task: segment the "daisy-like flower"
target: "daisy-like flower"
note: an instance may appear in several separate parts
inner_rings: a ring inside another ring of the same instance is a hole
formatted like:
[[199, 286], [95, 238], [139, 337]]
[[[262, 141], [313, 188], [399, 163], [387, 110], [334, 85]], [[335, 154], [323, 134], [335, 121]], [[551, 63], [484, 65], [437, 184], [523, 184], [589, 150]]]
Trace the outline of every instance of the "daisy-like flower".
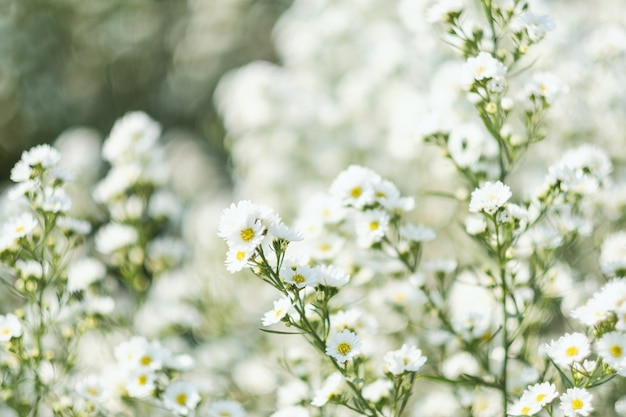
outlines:
[[145, 113], [136, 111], [128, 113], [124, 116], [116, 121], [108, 137], [103, 144], [102, 151], [103, 158], [112, 163], [122, 163], [136, 158], [136, 156], [145, 154], [151, 150], [157, 141], [161, 134], [161, 128], [159, 124], [152, 119]]
[[226, 257], [226, 267], [229, 272], [234, 273], [240, 271], [244, 268], [251, 266], [248, 262], [255, 252], [254, 248], [250, 249], [234, 247], [231, 247], [228, 251]]
[[187, 381], [175, 381], [168, 386], [163, 394], [163, 402], [166, 408], [180, 415], [186, 416], [195, 409], [200, 400], [200, 395], [195, 385]]
[[329, 287], [341, 287], [347, 284], [350, 280], [350, 276], [342, 269], [333, 265], [323, 265], [317, 268], [319, 272], [320, 282], [322, 284]]
[[[527, 407], [536, 412], [554, 400], [559, 394], [556, 389], [555, 385], [548, 382], [544, 382], [530, 386], [525, 390], [521, 397], [521, 402]], [[530, 411], [526, 414], [516, 414], [519, 415], [532, 415]], [[520, 411], [524, 411], [523, 407]]]
[[16, 163], [12, 169], [10, 174], [10, 178], [13, 182], [20, 183], [25, 182], [30, 180], [33, 172], [32, 168], [29, 164], [22, 160], [21, 160]]
[[92, 229], [91, 224], [87, 221], [71, 217], [64, 216], [57, 219], [56, 225], [60, 228], [68, 232], [75, 233], [81, 235], [86, 235], [90, 233]]
[[313, 287], [319, 283], [320, 276], [319, 275], [319, 270], [305, 265], [295, 265], [293, 266], [286, 266], [281, 269], [280, 275], [284, 282], [294, 285], [298, 288]]
[[464, 4], [463, 0], [439, 0], [427, 10], [427, 18], [428, 22], [432, 23], [439, 22], [447, 22], [452, 15], [458, 15], [462, 12]]
[[244, 417], [246, 413], [245, 410], [241, 404], [235, 401], [229, 400], [214, 401], [208, 408], [206, 412], [208, 417]]
[[591, 411], [593, 411], [592, 402], [592, 394], [585, 389], [581, 388], [569, 388], [560, 398], [561, 403], [559, 407], [564, 413], [566, 417], [575, 417], [579, 415], [584, 417], [588, 416]]
[[283, 297], [273, 302], [274, 308], [271, 310], [265, 313], [262, 319], [262, 324], [265, 326], [269, 326], [275, 324], [279, 322], [289, 313], [292, 308], [293, 304], [292, 300], [287, 297]]
[[547, 32], [553, 31], [556, 27], [554, 20], [550, 17], [545, 15], [540, 15], [529, 12], [525, 12], [516, 18], [511, 23], [511, 29], [514, 31], [519, 33], [525, 30], [530, 40], [537, 42], [543, 38]]
[[561, 337], [556, 341], [552, 341], [548, 344], [544, 345], [545, 352], [558, 366], [569, 366], [575, 362], [579, 362], [586, 358], [590, 353], [590, 344], [587, 336], [581, 333], [568, 333]]
[[108, 398], [110, 392], [102, 377], [98, 375], [90, 375], [78, 381], [75, 388], [79, 395], [80, 395], [87, 400], [97, 404], [102, 402]]
[[61, 157], [60, 152], [48, 144], [41, 144], [43, 145], [38, 145], [22, 153], [21, 160], [32, 167], [39, 165], [45, 168], [51, 167], [57, 164]]
[[599, 355], [604, 361], [606, 363], [617, 371], [623, 371], [626, 367], [626, 334], [618, 331], [614, 331], [605, 334], [597, 341], [597, 350]]
[[152, 395], [156, 387], [155, 383], [156, 379], [155, 373], [150, 370], [140, 369], [134, 369], [127, 372], [125, 376], [124, 387], [130, 397], [139, 398], [145, 398]]
[[158, 341], [149, 341], [143, 337], [139, 336], [134, 336], [129, 340], [117, 346], [114, 353], [116, 358], [122, 367], [126, 369], [145, 369], [155, 371], [161, 369], [167, 353]]
[[533, 78], [525, 87], [527, 94], [536, 96], [537, 97], [543, 97], [547, 103], [552, 104], [562, 93], [567, 93], [568, 88], [559, 77], [550, 73], [543, 72], [534, 74]]
[[403, 344], [399, 350], [391, 351], [387, 352], [384, 357], [384, 361], [389, 371], [390, 372], [395, 375], [399, 375], [405, 372], [415, 372], [423, 366], [427, 359], [417, 347], [413, 345]]
[[4, 315], [0, 315], [0, 342], [6, 342], [14, 338], [20, 337], [22, 334], [22, 326], [18, 318], [13, 314], [8, 314]]
[[502, 63], [487, 52], [481, 52], [475, 57], [470, 57], [463, 66], [463, 84], [470, 89], [475, 81], [479, 81], [493, 79], [497, 79], [505, 76], [507, 69]]
[[300, 241], [304, 239], [304, 235], [298, 230], [289, 228], [288, 226], [283, 223], [278, 223], [270, 226], [269, 232], [274, 238], [284, 240], [289, 242], [293, 242]]
[[95, 258], [83, 258], [73, 262], [68, 266], [67, 271], [68, 280], [67, 285], [68, 292], [75, 292], [85, 290], [93, 283], [103, 278], [106, 273], [106, 268], [104, 264]]
[[519, 416], [531, 416], [537, 414], [542, 408], [540, 405], [527, 399], [522, 397], [508, 408], [507, 413], [508, 415]]
[[326, 378], [321, 388], [315, 392], [313, 399], [310, 404], [316, 407], [321, 407], [325, 405], [334, 395], [339, 395], [341, 391], [344, 380], [344, 378], [339, 372], [335, 372]]
[[332, 334], [326, 346], [326, 354], [336, 359], [340, 363], [344, 363], [353, 358], [361, 353], [361, 342], [356, 334], [346, 329], [339, 333]]
[[464, 168], [471, 167], [478, 162], [483, 155], [487, 154], [489, 139], [485, 132], [474, 123], [470, 123], [457, 126], [451, 131], [447, 141], [447, 148], [450, 156], [457, 165]]
[[411, 198], [405, 198], [401, 196], [399, 191], [395, 185], [390, 180], [381, 179], [381, 180], [372, 184], [374, 191], [376, 201], [388, 210], [399, 210], [406, 211], [411, 210], [414, 206], [414, 200]]
[[376, 194], [374, 188], [374, 184], [379, 183], [382, 179], [377, 173], [367, 168], [356, 165], [351, 165], [345, 170], [341, 172], [331, 185], [329, 192], [333, 196], [339, 199], [344, 205], [354, 207], [360, 209], [368, 205], [373, 204], [376, 200]]
[[399, 235], [404, 239], [414, 242], [425, 242], [433, 240], [436, 238], [436, 234], [433, 229], [422, 225], [417, 225], [407, 224], [409, 225], [404, 225], [399, 228]]
[[37, 226], [37, 221], [33, 215], [29, 213], [24, 213], [10, 219], [5, 223], [0, 231], [0, 235], [11, 241], [14, 241], [20, 238], [28, 235], [34, 231]]
[[510, 187], [497, 180], [495, 183], [487, 182], [472, 192], [469, 208], [470, 212], [477, 213], [481, 211], [489, 215], [492, 215], [505, 205], [512, 195]]
[[127, 225], [116, 223], [109, 223], [98, 230], [95, 237], [95, 246], [97, 251], [106, 255], [111, 254], [117, 250], [136, 243], [138, 238], [138, 233], [136, 229]]
[[63, 188], [45, 187], [43, 195], [43, 200], [41, 203], [41, 208], [45, 211], [53, 213], [66, 212], [70, 209], [72, 204], [71, 200], [69, 196]]
[[265, 234], [269, 227], [281, 222], [270, 207], [255, 204], [247, 200], [243, 200], [235, 204], [231, 204], [229, 208], [224, 209], [218, 225], [218, 236], [226, 240], [229, 247], [236, 247], [249, 249], [255, 248], [264, 240]]
[[626, 231], [619, 231], [606, 237], [602, 245], [600, 256], [600, 265], [603, 273], [607, 275], [621, 275], [626, 274]]
[[369, 248], [375, 243], [380, 241], [385, 235], [389, 228], [390, 215], [386, 211], [379, 209], [363, 211], [358, 217], [355, 222], [357, 238], [357, 244], [363, 248]]

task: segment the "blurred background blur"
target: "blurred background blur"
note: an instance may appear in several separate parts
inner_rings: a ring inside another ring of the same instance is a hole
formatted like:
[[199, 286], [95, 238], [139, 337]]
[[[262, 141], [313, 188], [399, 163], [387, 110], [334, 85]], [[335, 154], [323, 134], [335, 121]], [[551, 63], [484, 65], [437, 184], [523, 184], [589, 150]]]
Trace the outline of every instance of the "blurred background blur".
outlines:
[[212, 95], [220, 76], [228, 70], [258, 59], [276, 61], [269, 33], [277, 18], [291, 4], [290, 0], [113, 0], [100, 1], [65, 0], [0, 0], [0, 174], [5, 178], [23, 150], [40, 143], [51, 143], [69, 127], [84, 126], [96, 129], [105, 138], [116, 119], [131, 110], [143, 110], [161, 123], [164, 129], [175, 127], [208, 144], [210, 152], [222, 157], [216, 159], [225, 161], [223, 144], [224, 130], [213, 104]]

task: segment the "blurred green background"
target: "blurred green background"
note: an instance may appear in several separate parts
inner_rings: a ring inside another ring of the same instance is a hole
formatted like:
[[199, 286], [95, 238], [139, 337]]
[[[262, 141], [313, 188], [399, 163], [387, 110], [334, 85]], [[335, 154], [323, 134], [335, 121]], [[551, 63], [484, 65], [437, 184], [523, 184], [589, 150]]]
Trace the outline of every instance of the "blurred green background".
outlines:
[[214, 108], [212, 94], [222, 73], [256, 59], [277, 60], [271, 42], [271, 29], [279, 15], [291, 4], [289, 0], [0, 0], [0, 169], [4, 179], [23, 150], [39, 143], [52, 143], [65, 129], [76, 126], [94, 127], [105, 137], [116, 119], [129, 111], [141, 109], [160, 122], [164, 128], [175, 127], [186, 130], [209, 144], [213, 153], [224, 157], [222, 124]]

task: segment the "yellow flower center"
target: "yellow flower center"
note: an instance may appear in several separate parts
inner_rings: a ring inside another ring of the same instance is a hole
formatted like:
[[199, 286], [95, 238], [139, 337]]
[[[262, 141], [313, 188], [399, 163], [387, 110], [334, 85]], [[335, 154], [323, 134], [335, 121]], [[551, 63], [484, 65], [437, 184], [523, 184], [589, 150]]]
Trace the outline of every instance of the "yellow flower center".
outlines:
[[232, 416], [230, 412], [226, 411], [220, 411], [218, 414], [219, 416], [224, 417], [230, 417]]
[[11, 331], [8, 327], [4, 327], [3, 329], [2, 327], [1, 333], [4, 335], [8, 335], [12, 332]]
[[577, 355], [579, 352], [578, 348], [576, 346], [572, 346], [570, 347], [565, 350], [566, 356], [571, 357]]
[[346, 355], [352, 350], [352, 348], [350, 344], [344, 342], [339, 344], [338, 343], [337, 350], [340, 354], [345, 356]]
[[140, 363], [145, 366], [150, 365], [151, 361], [152, 363], [152, 359], [151, 357], [146, 355], [141, 358]]
[[541, 402], [546, 396], [546, 394], [542, 394], [544, 393], [537, 395], [536, 400], [536, 402]]
[[331, 247], [330, 244], [326, 243], [324, 243], [320, 245], [319, 249], [322, 251], [326, 251], [330, 250]]
[[621, 357], [622, 355], [622, 350], [621, 346], [617, 345], [613, 345], [610, 349], [610, 353], [615, 357]]
[[571, 405], [574, 410], [578, 410], [582, 409], [584, 404], [582, 400], [578, 399], [574, 399], [571, 403]]
[[181, 393], [176, 396], [176, 402], [180, 405], [186, 405], [187, 401], [187, 396], [185, 393]]
[[377, 230], [379, 227], [379, 223], [376, 221], [374, 221], [369, 224], [370, 231], [371, 230]]
[[236, 260], [240, 262], [244, 260], [246, 255], [247, 254], [243, 251], [238, 251], [236, 254]]
[[295, 274], [293, 277], [293, 281], [297, 283], [302, 283], [306, 281], [306, 279], [303, 275], [299, 274]]
[[147, 383], [147, 377], [146, 375], [142, 375], [138, 377], [138, 384], [143, 386], [144, 385]]
[[245, 242], [249, 242], [250, 241], [255, 237], [255, 233], [253, 229], [251, 228], [246, 228], [241, 231], [241, 237]]
[[25, 231], [25, 227], [22, 225], [20, 225], [15, 228], [15, 233], [21, 233]]
[[523, 407], [520, 411], [521, 415], [528, 415], [528, 414], [530, 411], [531, 410], [530, 407], [527, 406]]
[[356, 187], [351, 190], [351, 195], [353, 198], [357, 198], [361, 196], [362, 192], [363, 191], [361, 187]]

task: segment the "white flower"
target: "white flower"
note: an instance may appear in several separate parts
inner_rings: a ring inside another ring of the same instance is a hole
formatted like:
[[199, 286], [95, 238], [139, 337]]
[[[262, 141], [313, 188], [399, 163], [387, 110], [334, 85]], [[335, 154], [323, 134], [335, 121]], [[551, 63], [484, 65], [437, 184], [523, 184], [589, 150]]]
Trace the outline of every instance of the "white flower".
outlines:
[[391, 380], [387, 379], [378, 379], [374, 381], [374, 382], [364, 386], [362, 390], [362, 394], [365, 399], [373, 403], [377, 403], [384, 398], [389, 397], [390, 393], [393, 388], [393, 384]]
[[154, 372], [150, 370], [138, 369], [132, 369], [125, 374], [124, 387], [130, 397], [139, 398], [144, 398], [152, 395], [156, 387], [155, 383], [156, 381], [156, 376]]
[[381, 181], [380, 175], [367, 168], [355, 165], [351, 165], [346, 170], [342, 171], [332, 183], [329, 191], [331, 195], [339, 199], [345, 205], [354, 207], [360, 209], [375, 202], [376, 198], [374, 188], [374, 184]]
[[185, 381], [173, 381], [165, 390], [163, 394], [163, 402], [166, 408], [180, 415], [187, 415], [194, 410], [200, 400], [200, 396], [197, 388], [192, 383]]
[[535, 402], [530, 401], [526, 398], [523, 397], [517, 401], [510, 406], [507, 411], [507, 415], [520, 416], [531, 416], [537, 414], [543, 408]]
[[550, 403], [559, 395], [555, 385], [548, 382], [541, 383], [530, 386], [526, 389], [522, 395], [522, 401], [526, 401], [526, 403], [536, 405], [541, 408]]
[[41, 204], [41, 208], [46, 211], [54, 213], [66, 212], [70, 209], [72, 204], [71, 200], [69, 196], [63, 188], [59, 188], [45, 187], [43, 195], [43, 200]]
[[311, 403], [314, 407], [322, 407], [328, 402], [331, 397], [335, 395], [339, 395], [344, 381], [344, 377], [339, 372], [335, 372], [326, 378], [321, 389], [317, 390]]
[[469, 208], [470, 212], [477, 213], [482, 211], [487, 214], [492, 215], [505, 205], [512, 195], [509, 187], [498, 180], [496, 183], [487, 182], [472, 192]]
[[281, 269], [280, 274], [282, 280], [297, 287], [297, 288], [312, 287], [316, 286], [319, 282], [320, 277], [319, 274], [319, 270], [305, 265], [297, 265], [293, 266], [285, 266]]
[[590, 354], [590, 344], [588, 339], [583, 333], [568, 333], [561, 337], [556, 341], [552, 341], [548, 344], [544, 345], [545, 352], [558, 366], [568, 366], [576, 362], [580, 362]]
[[322, 284], [329, 287], [341, 287], [347, 284], [350, 280], [350, 276], [345, 271], [338, 267], [331, 265], [323, 265], [318, 268], [321, 285]]
[[461, 0], [439, 0], [427, 10], [427, 18], [428, 22], [432, 23], [437, 22], [446, 22], [449, 18], [449, 14], [459, 14], [463, 10], [464, 2]]
[[264, 240], [266, 229], [280, 220], [269, 207], [255, 204], [247, 200], [242, 200], [235, 205], [234, 203], [227, 208], [223, 210], [218, 227], [218, 236], [226, 240], [229, 247], [237, 247], [243, 249], [250, 249], [255, 248]]
[[378, 209], [372, 209], [360, 213], [355, 221], [356, 232], [357, 236], [357, 244], [363, 248], [370, 248], [373, 244], [382, 240], [389, 228], [390, 215], [386, 211]]
[[15, 182], [20, 183], [29, 181], [33, 172], [32, 168], [29, 164], [22, 160], [19, 160], [12, 169], [10, 175], [10, 179]]
[[357, 335], [349, 330], [346, 329], [339, 333], [333, 333], [330, 337], [326, 347], [326, 354], [336, 359], [338, 363], [343, 363], [353, 358], [361, 353], [361, 343]]
[[626, 272], [626, 231], [621, 231], [608, 235], [605, 239], [602, 245], [600, 256], [600, 265], [603, 273], [611, 276], [617, 274], [622, 274]]
[[626, 334], [622, 332], [614, 331], [604, 334], [597, 342], [597, 350], [598, 354], [603, 360], [607, 364], [616, 370], [621, 372], [626, 369]]
[[459, 167], [472, 169], [479, 161], [483, 156], [492, 156], [495, 143], [483, 130], [473, 123], [469, 123], [460, 125], [451, 130], [447, 142], [447, 148], [451, 158]]
[[530, 12], [526, 12], [515, 18], [511, 23], [511, 29], [517, 32], [521, 32], [525, 29], [529, 38], [534, 42], [538, 42], [544, 37], [547, 32], [553, 31], [556, 27], [554, 20], [550, 17], [545, 15], [538, 15]]
[[134, 162], [120, 165], [115, 165], [107, 174], [96, 186], [93, 192], [93, 197], [97, 202], [104, 203], [109, 203], [121, 197], [141, 179], [142, 169], [140, 163]]
[[99, 229], [95, 237], [95, 246], [97, 251], [103, 254], [110, 254], [121, 248], [135, 244], [138, 238], [138, 234], [136, 229], [127, 225], [116, 223], [109, 223]]
[[279, 322], [289, 313], [293, 306], [292, 300], [287, 297], [283, 297], [273, 302], [274, 308], [271, 310], [265, 313], [261, 323], [265, 326], [268, 326]]
[[539, 97], [543, 97], [547, 103], [552, 104], [556, 98], [557, 98], [562, 94], [567, 92], [568, 90], [567, 86], [562, 82], [560, 78], [553, 74], [544, 72], [534, 74], [532, 80], [524, 87], [527, 92], [527, 95], [533, 95]]
[[214, 401], [208, 408], [206, 412], [208, 417], [244, 417], [246, 413], [245, 410], [241, 404], [235, 401], [230, 400]]
[[413, 242], [425, 242], [433, 240], [436, 238], [436, 234], [433, 229], [422, 225], [417, 225], [407, 224], [409, 225], [404, 225], [399, 228], [399, 233], [400, 237]]
[[29, 213], [24, 213], [10, 219], [5, 223], [0, 231], [0, 236], [12, 242], [33, 232], [37, 226], [37, 221], [33, 215]]
[[400, 193], [396, 186], [390, 181], [383, 179], [381, 179], [372, 183], [373, 190], [374, 188], [375, 201], [382, 205], [386, 210], [399, 210], [406, 211], [411, 210], [414, 206], [414, 202], [412, 198], [405, 198], [401, 197]]
[[82, 235], [85, 235], [90, 233], [92, 229], [91, 224], [87, 221], [71, 217], [64, 216], [57, 219], [56, 224], [59, 227], [64, 230]]
[[13, 314], [8, 314], [4, 315], [0, 315], [0, 342], [6, 342], [14, 338], [20, 337], [22, 334], [22, 326], [18, 318]]
[[[19, 272], [21, 277], [29, 277], [42, 278], [44, 269], [40, 262], [35, 261], [31, 260], [25, 261], [20, 259], [16, 261], [15, 267]], [[45, 269], [48, 270], [47, 263]]]
[[61, 156], [59, 152], [48, 144], [42, 144], [23, 152], [21, 156], [21, 161], [23, 161], [27, 164], [32, 167], [39, 165], [45, 168], [51, 167], [55, 165], [59, 162]]
[[470, 235], [477, 235], [485, 232], [487, 228], [487, 224], [483, 216], [475, 215], [471, 215], [465, 218], [465, 228], [466, 232]]
[[140, 336], [133, 336], [132, 338], [118, 345], [115, 350], [115, 356], [121, 366], [126, 369], [143, 369], [153, 371], [161, 369], [167, 353], [158, 341], [150, 341]]
[[506, 76], [507, 68], [502, 63], [487, 52], [481, 52], [475, 57], [470, 57], [463, 66], [463, 84], [467, 87], [471, 87], [474, 82], [484, 80], [495, 79]]
[[389, 371], [390, 372], [395, 375], [399, 375], [405, 372], [415, 372], [424, 365], [427, 359], [417, 347], [413, 345], [403, 344], [401, 349], [387, 352], [384, 357], [384, 361]]
[[149, 152], [154, 146], [161, 134], [161, 129], [160, 125], [143, 112], [131, 112], [116, 121], [108, 137], [103, 144], [102, 153], [104, 159], [115, 164], [128, 161], [136, 158]]
[[91, 284], [103, 278], [106, 273], [106, 268], [104, 264], [97, 259], [88, 257], [77, 260], [68, 265], [67, 272], [68, 279], [67, 288], [70, 293], [87, 289]]
[[234, 273], [240, 271], [244, 268], [250, 266], [248, 262], [251, 257], [253, 256], [255, 249], [247, 249], [243, 248], [231, 247], [227, 253], [226, 258], [226, 267], [229, 272]]
[[300, 241], [304, 239], [304, 235], [300, 231], [293, 229], [289, 228], [288, 226], [283, 223], [278, 223], [280, 224], [275, 224], [271, 225], [269, 230], [270, 234], [274, 236], [275, 238], [284, 240], [289, 242], [293, 242]]
[[96, 404], [101, 403], [109, 397], [110, 391], [102, 377], [97, 375], [90, 375], [78, 381], [75, 388], [79, 395], [88, 400]]
[[569, 388], [560, 398], [561, 402], [559, 407], [564, 413], [566, 417], [575, 417], [579, 415], [586, 417], [593, 409], [591, 402], [593, 397], [586, 389], [578, 388]]

